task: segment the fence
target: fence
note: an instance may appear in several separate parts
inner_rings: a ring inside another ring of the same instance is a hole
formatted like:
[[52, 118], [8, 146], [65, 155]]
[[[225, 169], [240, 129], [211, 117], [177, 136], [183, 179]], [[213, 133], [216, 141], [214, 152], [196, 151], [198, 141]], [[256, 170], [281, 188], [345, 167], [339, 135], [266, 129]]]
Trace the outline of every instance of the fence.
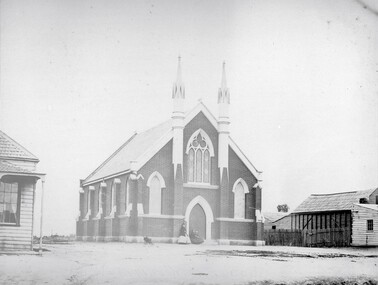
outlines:
[[302, 231], [300, 230], [265, 230], [264, 233], [265, 244], [268, 245], [273, 245], [292, 246], [303, 246], [303, 240]]
[[351, 245], [351, 233], [350, 228], [333, 228], [329, 229], [325, 229], [299, 230], [264, 230], [264, 237], [266, 245], [274, 245], [293, 246], [316, 247], [345, 247]]

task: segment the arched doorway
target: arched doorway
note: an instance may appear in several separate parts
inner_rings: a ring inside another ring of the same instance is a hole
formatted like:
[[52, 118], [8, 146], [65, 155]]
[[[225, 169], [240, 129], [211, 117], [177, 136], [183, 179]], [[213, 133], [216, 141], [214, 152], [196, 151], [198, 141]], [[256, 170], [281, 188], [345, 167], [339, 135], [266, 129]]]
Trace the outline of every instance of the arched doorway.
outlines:
[[198, 204], [196, 204], [193, 208], [190, 214], [189, 223], [189, 233], [193, 230], [198, 232], [199, 236], [205, 239], [206, 237], [206, 216], [204, 211], [202, 207]]
[[213, 213], [211, 208], [207, 201], [201, 196], [196, 196], [188, 205], [185, 214], [185, 220], [187, 224], [189, 230], [194, 229], [198, 231], [201, 236], [206, 240], [211, 240], [211, 226], [214, 221]]

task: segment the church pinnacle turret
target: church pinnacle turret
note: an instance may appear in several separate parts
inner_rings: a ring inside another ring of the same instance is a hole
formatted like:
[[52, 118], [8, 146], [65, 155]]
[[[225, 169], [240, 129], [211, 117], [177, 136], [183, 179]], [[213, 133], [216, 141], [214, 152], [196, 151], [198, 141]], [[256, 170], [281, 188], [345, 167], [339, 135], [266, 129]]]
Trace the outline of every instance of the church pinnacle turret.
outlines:
[[178, 98], [185, 99], [185, 89], [184, 85], [182, 81], [181, 68], [181, 58], [179, 55], [178, 60], [177, 76], [176, 81], [173, 86], [172, 97], [173, 99]]
[[[230, 121], [229, 116], [230, 96], [229, 89], [227, 88], [225, 68], [225, 62], [223, 62], [223, 67], [221, 85], [218, 92], [218, 128], [219, 136], [218, 145], [219, 143], [218, 150], [219, 153], [218, 158], [218, 165], [220, 169], [220, 174], [222, 179], [223, 174], [228, 172], [228, 157], [229, 129]], [[223, 171], [226, 170], [226, 172]]]
[[230, 95], [229, 90], [227, 87], [226, 77], [225, 66], [225, 62], [223, 62], [223, 67], [222, 76], [221, 87], [219, 88], [218, 95], [218, 104], [221, 103], [225, 103], [230, 104]]
[[178, 59], [178, 65], [176, 82], [173, 85], [172, 99], [173, 103], [172, 121], [173, 137], [172, 161], [174, 166], [174, 175], [175, 179], [178, 171], [181, 178], [182, 176], [183, 154], [183, 140], [184, 118], [185, 118], [184, 111], [185, 93], [185, 89], [184, 85], [182, 81], [181, 70], [181, 56]]

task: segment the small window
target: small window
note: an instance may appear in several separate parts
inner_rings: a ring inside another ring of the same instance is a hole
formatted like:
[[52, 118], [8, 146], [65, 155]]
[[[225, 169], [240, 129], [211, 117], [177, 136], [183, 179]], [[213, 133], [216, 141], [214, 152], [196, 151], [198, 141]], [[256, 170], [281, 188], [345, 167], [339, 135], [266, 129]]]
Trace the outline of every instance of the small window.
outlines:
[[378, 204], [378, 195], [374, 197], [376, 198], [376, 204]]
[[18, 204], [19, 188], [18, 183], [6, 183], [0, 182], [0, 224], [4, 224], [17, 225], [19, 224], [19, 202]]
[[367, 220], [367, 231], [373, 231], [373, 220], [371, 219], [372, 220]]

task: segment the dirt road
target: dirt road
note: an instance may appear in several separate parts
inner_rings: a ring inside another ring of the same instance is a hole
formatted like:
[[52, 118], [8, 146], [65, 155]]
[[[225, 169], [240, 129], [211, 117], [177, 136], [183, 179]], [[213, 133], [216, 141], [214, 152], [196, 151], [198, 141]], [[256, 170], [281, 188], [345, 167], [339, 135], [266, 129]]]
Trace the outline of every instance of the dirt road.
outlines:
[[0, 255], [0, 284], [155, 284], [285, 284], [378, 284], [378, 248], [362, 249], [347, 248], [339, 249], [282, 247], [249, 247], [233, 246], [199, 245], [157, 244], [152, 245], [117, 243], [75, 243], [63, 245], [49, 245], [42, 257], [30, 255]]

